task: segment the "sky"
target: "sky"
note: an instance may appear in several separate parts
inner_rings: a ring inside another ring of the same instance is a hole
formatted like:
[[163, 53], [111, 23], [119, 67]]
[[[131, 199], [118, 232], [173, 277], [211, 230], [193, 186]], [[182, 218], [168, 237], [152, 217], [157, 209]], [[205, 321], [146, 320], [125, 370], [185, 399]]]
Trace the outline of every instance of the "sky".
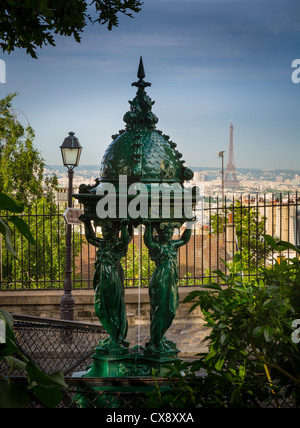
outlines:
[[26, 125], [27, 119], [35, 131], [35, 144], [48, 165], [62, 164], [59, 147], [70, 131], [74, 131], [83, 147], [80, 165], [100, 165], [102, 157], [111, 140], [111, 136], [125, 127], [123, 116], [129, 109], [128, 101], [134, 98], [137, 89], [130, 85], [135, 82], [140, 55], [143, 59], [147, 82], [153, 83], [146, 91], [154, 102], [153, 112], [160, 118], [156, 128], [171, 136], [189, 167], [220, 167], [218, 152], [225, 149], [225, 165], [228, 159], [229, 139], [229, 127], [232, 119], [234, 130], [234, 145], [235, 167], [240, 168], [291, 169], [300, 170], [300, 83], [292, 82], [292, 62], [300, 57], [300, 1], [296, 0], [144, 0], [143, 10], [133, 18], [121, 17], [119, 27], [110, 31], [100, 24], [89, 25], [82, 34], [80, 45], [72, 38], [56, 37], [56, 47], [48, 46], [38, 50], [38, 59], [34, 59], [19, 49], [9, 54], [0, 54], [6, 65], [6, 84], [0, 84], [0, 97], [15, 91], [19, 94], [13, 106], [20, 111], [19, 120]]

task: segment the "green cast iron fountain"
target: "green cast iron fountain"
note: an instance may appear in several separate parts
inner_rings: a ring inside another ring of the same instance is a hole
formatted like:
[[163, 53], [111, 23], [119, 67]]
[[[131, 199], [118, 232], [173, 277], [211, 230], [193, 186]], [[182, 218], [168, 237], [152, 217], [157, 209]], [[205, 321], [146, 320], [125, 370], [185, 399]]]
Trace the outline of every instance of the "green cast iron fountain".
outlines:
[[[162, 364], [176, 360], [179, 351], [174, 343], [166, 339], [166, 333], [174, 318], [178, 307], [178, 269], [177, 252], [179, 248], [187, 243], [191, 236], [191, 228], [187, 227], [179, 239], [173, 239], [174, 230], [193, 220], [193, 210], [197, 200], [197, 188], [184, 188], [184, 183], [193, 178], [193, 172], [185, 166], [185, 162], [173, 141], [156, 128], [158, 120], [152, 110], [153, 102], [144, 90], [152, 84], [144, 81], [145, 73], [141, 57], [137, 75], [139, 80], [131, 85], [138, 88], [135, 98], [129, 102], [130, 110], [124, 115], [125, 129], [114, 136], [103, 157], [99, 176], [94, 185], [80, 185], [79, 193], [73, 196], [84, 206], [84, 214], [80, 217], [85, 226], [87, 241], [97, 248], [97, 260], [93, 284], [95, 292], [95, 311], [101, 323], [109, 334], [108, 338], [100, 343], [95, 351], [93, 366], [80, 375], [84, 377], [133, 376], [150, 376], [153, 368], [162, 373]], [[143, 347], [131, 348], [126, 339], [128, 326], [124, 298], [124, 274], [120, 261], [126, 254], [128, 245], [133, 237], [133, 229], [144, 224], [144, 241], [149, 250], [150, 258], [155, 262], [156, 268], [151, 278], [149, 289], [151, 311], [150, 342]], [[96, 234], [97, 227], [101, 227], [102, 239]]]

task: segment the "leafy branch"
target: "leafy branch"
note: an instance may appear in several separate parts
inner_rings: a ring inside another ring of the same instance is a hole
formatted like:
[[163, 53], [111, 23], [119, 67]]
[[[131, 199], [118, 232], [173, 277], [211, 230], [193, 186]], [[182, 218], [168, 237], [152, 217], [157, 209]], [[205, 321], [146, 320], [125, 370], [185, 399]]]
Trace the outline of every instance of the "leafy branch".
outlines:
[[[33, 237], [27, 224], [21, 218], [14, 215], [7, 218], [7, 222], [0, 217], [0, 232], [4, 238], [5, 242], [6, 249], [12, 254], [16, 257], [16, 254], [13, 247], [12, 242], [12, 232], [9, 223], [13, 223], [19, 231], [31, 244], [35, 244], [34, 236]], [[14, 214], [18, 214], [23, 212], [25, 205], [23, 202], [16, 201], [9, 196], [3, 193], [0, 193], [0, 211], [4, 210]]]
[[[10, 53], [17, 48], [26, 49], [26, 51], [32, 58], [37, 58], [36, 49], [48, 44], [55, 46], [55, 40], [54, 35], [58, 34], [62, 36], [73, 36], [77, 43], [81, 41], [80, 35], [89, 22], [97, 22], [101, 24], [107, 24], [108, 31], [119, 25], [118, 12], [132, 18], [134, 13], [138, 13], [141, 9], [143, 2], [140, 0], [92, 0], [90, 4], [87, 0], [39, 0], [35, 1], [13, 0], [0, 0], [0, 46], [4, 52]], [[98, 17], [95, 19], [91, 17], [91, 9], [92, 5]]]

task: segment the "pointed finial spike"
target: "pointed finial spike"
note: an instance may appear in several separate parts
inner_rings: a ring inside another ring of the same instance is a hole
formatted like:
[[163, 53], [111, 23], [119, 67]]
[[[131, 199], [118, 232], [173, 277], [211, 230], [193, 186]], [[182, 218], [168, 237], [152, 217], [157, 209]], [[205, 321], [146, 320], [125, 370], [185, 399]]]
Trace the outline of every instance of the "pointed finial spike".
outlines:
[[137, 74], [138, 80], [139, 78], [138, 82], [136, 82], [132, 83], [132, 86], [135, 86], [139, 88], [139, 90], [144, 90], [146, 87], [151, 86], [151, 83], [147, 82], [144, 81], [145, 75], [144, 67], [142, 57], [140, 57], [140, 61], [138, 70]]
[[141, 55], [140, 60], [137, 76], [140, 80], [144, 79], [145, 77], [144, 65], [143, 64], [142, 56]]

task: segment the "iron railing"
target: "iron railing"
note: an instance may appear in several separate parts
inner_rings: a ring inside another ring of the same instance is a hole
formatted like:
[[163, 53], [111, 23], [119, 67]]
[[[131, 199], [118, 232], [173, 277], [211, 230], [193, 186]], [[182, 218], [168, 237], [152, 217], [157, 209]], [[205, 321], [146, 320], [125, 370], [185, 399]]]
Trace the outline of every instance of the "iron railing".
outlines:
[[[196, 286], [205, 284], [216, 278], [214, 270], [226, 270], [222, 261], [231, 262], [236, 251], [241, 251], [248, 276], [258, 275], [260, 266], [272, 266], [277, 255], [268, 251], [263, 239], [264, 234], [299, 245], [300, 241], [300, 199], [297, 194], [241, 197], [233, 200], [214, 198], [204, 198], [198, 211], [198, 220], [189, 243], [180, 249], [178, 258], [180, 285], [189, 286]], [[46, 289], [63, 288], [65, 263], [65, 225], [62, 214], [65, 207], [40, 203], [21, 215], [27, 222], [36, 241], [36, 245], [30, 244], [13, 229], [13, 245], [18, 258], [11, 256], [6, 249], [4, 243], [0, 244], [0, 290], [19, 289]], [[86, 242], [83, 226], [73, 226], [73, 263], [72, 276], [73, 288], [91, 288], [94, 274], [95, 248]], [[125, 287], [140, 286], [148, 286], [154, 266], [148, 256], [148, 251], [143, 242], [142, 236], [136, 235], [128, 250], [127, 257], [122, 260], [125, 273]], [[1, 217], [6, 221], [10, 214], [2, 213]]]
[[[66, 377], [65, 382], [68, 388], [63, 388], [62, 393], [62, 399], [56, 408], [102, 408], [97, 421], [111, 422], [114, 412], [110, 409], [115, 409], [115, 415], [141, 415], [143, 420], [150, 420], [155, 423], [164, 421], [168, 422], [189, 421], [200, 421], [203, 415], [201, 406], [193, 408], [174, 408], [171, 402], [169, 408], [165, 405], [160, 407], [159, 402], [154, 406], [150, 401], [157, 387], [162, 391], [170, 388], [170, 381], [165, 378], [148, 379], [138, 378], [88, 378], [82, 379]], [[264, 402], [256, 401], [254, 397], [255, 404], [243, 405], [244, 408], [285, 408], [290, 409], [299, 407], [293, 399], [286, 399], [283, 394], [277, 394], [277, 402], [272, 395], [271, 389], [269, 395]], [[31, 398], [28, 408], [44, 408], [45, 406], [31, 393]], [[10, 377], [11, 381], [26, 384], [27, 378], [22, 377]], [[217, 408], [219, 407], [216, 403], [213, 407]], [[165, 415], [167, 419], [164, 418], [159, 415]], [[179, 418], [174, 415], [180, 414]]]
[[[88, 365], [92, 363], [92, 357], [95, 348], [98, 344], [100, 340], [104, 340], [108, 335], [104, 328], [100, 325], [96, 324], [45, 318], [23, 315], [13, 315], [14, 319], [14, 324], [13, 329], [17, 345], [24, 355], [38, 365], [45, 373], [49, 374], [61, 370], [65, 376], [70, 376], [77, 371], [85, 370]], [[0, 372], [4, 374], [8, 374], [9, 368], [4, 361], [0, 365]], [[18, 372], [13, 374], [21, 377], [24, 373]]]
[[[67, 388], [63, 388], [61, 401], [58, 407], [63, 408], [83, 408], [124, 409], [138, 413], [138, 409], [147, 409], [149, 400], [157, 386], [162, 391], [170, 388], [170, 382], [167, 378], [159, 377], [130, 377], [118, 378], [114, 377], [100, 378], [82, 378], [75, 373], [87, 370], [88, 366], [92, 364], [94, 351], [99, 342], [108, 336], [102, 326], [78, 322], [42, 318], [19, 315], [14, 315], [14, 324], [13, 328], [17, 346], [27, 358], [35, 363], [46, 373], [50, 374], [60, 370], [64, 373]], [[0, 363], [0, 374], [6, 376], [10, 373], [10, 380], [14, 382], [27, 383], [26, 373], [14, 370], [11, 374], [8, 364], [3, 359]], [[295, 408], [296, 404], [293, 400], [284, 398], [284, 393], [278, 396], [281, 408]], [[270, 387], [269, 394], [269, 399], [264, 403], [257, 402], [257, 407], [270, 408], [277, 407]], [[32, 394], [29, 407], [40, 408], [45, 406]], [[156, 412], [169, 411], [165, 409], [157, 409]], [[205, 376], [205, 373], [199, 373], [199, 377]]]

